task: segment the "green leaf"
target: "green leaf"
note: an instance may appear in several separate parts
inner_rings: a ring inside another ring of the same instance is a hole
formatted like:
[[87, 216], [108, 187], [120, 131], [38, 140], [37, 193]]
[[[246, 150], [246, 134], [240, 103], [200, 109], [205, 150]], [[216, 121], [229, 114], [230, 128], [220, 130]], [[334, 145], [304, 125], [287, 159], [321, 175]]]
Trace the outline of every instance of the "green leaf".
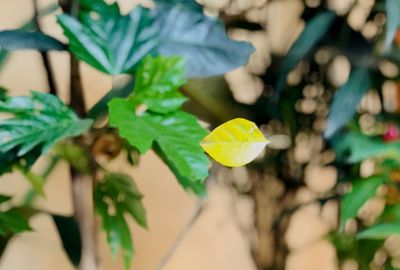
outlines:
[[352, 182], [352, 190], [344, 196], [341, 204], [340, 219], [340, 224], [339, 229], [343, 232], [346, 222], [350, 219], [356, 217], [359, 210], [367, 201], [369, 199], [374, 196], [378, 187], [384, 182], [384, 178], [381, 176], [371, 176], [373, 177], [362, 179], [356, 180]]
[[57, 228], [60, 237], [62, 242], [63, 247], [68, 256], [70, 260], [76, 267], [79, 265], [81, 258], [81, 254], [82, 246], [80, 232], [79, 227], [76, 221], [73, 217], [67, 217], [56, 215], [52, 215], [53, 220]]
[[[54, 3], [42, 9], [40, 9], [38, 13], [39, 17], [41, 17], [51, 13], [55, 11], [59, 8], [58, 4]], [[0, 73], [5, 64], [9, 56], [9, 52], [0, 46]], [[20, 30], [30, 30], [35, 28], [34, 17], [23, 24], [19, 29]]]
[[139, 116], [135, 114], [135, 107], [133, 103], [127, 100], [119, 99], [114, 99], [109, 103], [110, 125], [119, 129], [120, 136], [124, 138], [133, 146], [143, 153], [153, 147], [159, 150], [167, 164], [175, 174], [181, 184], [185, 188], [191, 188], [197, 193], [201, 192], [198, 187], [208, 175], [209, 160], [202, 150], [199, 144], [201, 140], [207, 133], [198, 123], [195, 117], [182, 111], [179, 111], [165, 115], [149, 112], [145, 112]]
[[41, 176], [36, 174], [29, 170], [26, 170], [22, 168], [19, 168], [22, 173], [32, 186], [35, 192], [42, 196], [44, 196], [44, 187], [45, 179]]
[[92, 9], [84, 9], [80, 15], [81, 22], [74, 18], [65, 14], [58, 16], [58, 21], [64, 31], [64, 33], [69, 40], [69, 49], [76, 57], [84, 61], [100, 71], [111, 74], [131, 73], [142, 58], [149, 54], [155, 53], [157, 42], [157, 29], [152, 26], [152, 21], [148, 14], [149, 10], [140, 6], [138, 6], [126, 16], [121, 15], [117, 4], [107, 5], [101, 0], [96, 0], [88, 7]]
[[0, 171], [2, 173], [8, 171], [13, 164], [22, 161], [22, 167], [26, 168], [33, 164], [40, 155], [45, 153], [57, 142], [63, 139], [80, 135], [90, 127], [92, 120], [80, 120], [71, 109], [66, 106], [56, 97], [52, 95], [36, 92], [32, 92], [30, 97], [21, 96], [17, 97], [10, 97], [4, 101], [0, 101], [0, 112], [11, 114], [11, 117], [0, 120], [0, 161], [4, 161], [4, 165]]
[[184, 62], [182, 58], [178, 57], [168, 57], [168, 58], [160, 56], [154, 57], [149, 56], [144, 59], [137, 71], [137, 78], [135, 83], [134, 94], [131, 99], [136, 105], [145, 104], [148, 110], [154, 112], [164, 114], [178, 110], [187, 99], [177, 90], [186, 82], [184, 78]]
[[108, 173], [97, 185], [94, 194], [94, 198], [96, 213], [102, 217], [103, 223], [103, 228], [106, 232], [107, 236], [107, 240], [111, 248], [113, 256], [116, 256], [120, 248], [122, 248], [124, 257], [125, 269], [129, 269], [134, 252], [130, 231], [126, 221], [125, 214], [128, 214], [135, 219], [138, 224], [147, 229], [146, 213], [141, 201], [143, 197], [133, 180], [130, 176], [124, 174]]
[[90, 172], [90, 165], [85, 151], [81, 146], [72, 144], [59, 144], [54, 147], [55, 153], [59, 155], [59, 156], [67, 161], [72, 166], [80, 172], [85, 174], [89, 174]]
[[387, 20], [386, 27], [385, 46], [388, 47], [390, 46], [395, 36], [396, 32], [400, 26], [400, 1], [396, 0], [386, 0], [386, 18]]
[[391, 223], [395, 222], [400, 223], [400, 206], [399, 204], [395, 204], [393, 205], [386, 205], [384, 210], [380, 218], [382, 221], [386, 222]]
[[168, 4], [176, 6], [180, 6], [191, 9], [198, 12], [202, 12], [203, 11], [203, 7], [195, 1], [193, 0], [155, 0], [156, 5]]
[[66, 46], [62, 43], [54, 38], [47, 35], [39, 31], [33, 32], [17, 29], [19, 30], [8, 30], [0, 31], [0, 47], [7, 50], [28, 50], [26, 49], [42, 51], [57, 50], [61, 51], [66, 49]]
[[382, 223], [384, 224], [380, 224], [374, 225], [364, 230], [357, 234], [357, 239], [382, 239], [382, 240], [392, 235], [400, 235], [400, 223]]
[[220, 75], [246, 64], [254, 49], [249, 43], [231, 40], [226, 34], [224, 26], [221, 21], [217, 18], [207, 16], [195, 9], [191, 8], [186, 5], [174, 5], [174, 1], [159, 1], [155, 10], [153, 10], [153, 16], [155, 23], [159, 29], [159, 38], [160, 42], [158, 51], [161, 55], [172, 56], [181, 56], [185, 58], [186, 62], [186, 78], [202, 77]]
[[318, 14], [307, 23], [303, 31], [291, 47], [283, 61], [277, 81], [275, 89], [275, 97], [278, 98], [286, 84], [286, 78], [289, 73], [305, 56], [311, 52], [311, 51], [323, 37], [327, 32], [335, 20], [336, 16], [333, 12], [325, 11]]
[[0, 236], [7, 236], [5, 235], [20, 233], [26, 231], [30, 231], [31, 229], [25, 218], [21, 215], [17, 209], [13, 208], [3, 212], [0, 212]]
[[325, 137], [329, 138], [333, 135], [353, 117], [357, 110], [357, 107], [365, 93], [370, 89], [371, 85], [370, 73], [368, 69], [364, 68], [357, 68], [351, 72], [350, 76], [348, 80], [344, 86], [343, 86], [335, 93], [328, 118], [327, 128], [325, 131]]
[[97, 119], [103, 116], [108, 112], [108, 108], [107, 105], [112, 99], [117, 97], [124, 98], [128, 97], [132, 92], [134, 88], [135, 83], [133, 79], [132, 79], [120, 85], [118, 85], [109, 90], [107, 94], [102, 97], [89, 111], [88, 113], [88, 117], [92, 119]]
[[12, 199], [12, 197], [10, 196], [0, 194], [0, 204], [1, 204], [8, 201]]
[[361, 133], [355, 132], [349, 132], [351, 133], [341, 134], [333, 138], [333, 146], [337, 154], [339, 159], [343, 159], [349, 163], [357, 163], [369, 158], [397, 158], [400, 153], [400, 142], [384, 142], [381, 138], [371, 137], [366, 136]]

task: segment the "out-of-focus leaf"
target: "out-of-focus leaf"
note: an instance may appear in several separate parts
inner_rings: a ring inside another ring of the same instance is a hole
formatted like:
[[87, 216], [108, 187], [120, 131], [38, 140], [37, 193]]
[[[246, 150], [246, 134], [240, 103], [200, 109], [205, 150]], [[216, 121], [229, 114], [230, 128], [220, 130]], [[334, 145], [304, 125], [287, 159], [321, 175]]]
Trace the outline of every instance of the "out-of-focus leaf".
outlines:
[[295, 66], [301, 60], [311, 51], [322, 38], [326, 33], [335, 20], [336, 16], [333, 12], [325, 11], [320, 13], [313, 18], [306, 24], [305, 28], [298, 38], [294, 43], [287, 54], [283, 61], [278, 79], [276, 84], [274, 96], [278, 99], [286, 83], [286, 78], [289, 73]]
[[137, 71], [137, 78], [135, 83], [135, 87], [133, 95], [131, 99], [135, 106], [145, 105], [148, 110], [156, 113], [165, 114], [178, 110], [187, 99], [177, 90], [185, 83], [184, 74], [184, 62], [182, 58], [178, 57], [164, 57], [160, 56], [154, 57], [149, 56], [143, 60]]
[[85, 150], [81, 147], [77, 145], [71, 144], [59, 144], [55, 146], [55, 153], [57, 154], [64, 159], [68, 161], [69, 164], [82, 173], [87, 174], [90, 172], [90, 165], [86, 155]]
[[185, 58], [186, 62], [186, 74], [187, 78], [193, 78], [220, 75], [246, 64], [250, 55], [254, 52], [254, 48], [248, 43], [231, 40], [227, 35], [224, 27], [221, 21], [217, 18], [213, 17], [209, 17], [198, 11], [184, 5], [174, 5], [174, 1], [159, 1], [153, 12], [155, 23], [159, 29], [159, 52], [161, 55], [174, 56], [181, 56]]
[[242, 118], [236, 118], [221, 125], [216, 128], [201, 141], [200, 145], [213, 159], [225, 166], [234, 167], [242, 166], [254, 160], [257, 156], [264, 148], [267, 145], [268, 141], [263, 135], [256, 125], [252, 122]]
[[20, 170], [21, 172], [30, 183], [35, 191], [37, 193], [42, 196], [44, 196], [44, 189], [43, 191], [45, 181], [43, 177], [34, 173], [30, 170], [26, 170], [22, 168], [20, 168]]
[[22, 30], [5, 30], [0, 32], [0, 47], [7, 50], [11, 51], [16, 50], [36, 50], [41, 51], [58, 50], [58, 51], [66, 49], [66, 46], [62, 43], [54, 38], [47, 35], [39, 31], [33, 32]]
[[12, 197], [5, 195], [0, 194], [0, 204], [8, 201], [11, 200]]
[[111, 248], [114, 257], [122, 247], [125, 266], [125, 270], [130, 268], [132, 258], [134, 254], [134, 250], [130, 231], [124, 214], [128, 214], [137, 221], [137, 223], [143, 227], [147, 228], [146, 212], [141, 201], [143, 197], [133, 180], [130, 176], [122, 174], [110, 173], [105, 176], [97, 185], [94, 194], [94, 199], [96, 211], [102, 218], [103, 229], [106, 231], [107, 236], [107, 240]]
[[384, 182], [384, 176], [374, 176], [369, 178], [361, 179], [353, 181], [351, 191], [345, 195], [343, 199], [341, 204], [340, 219], [340, 224], [339, 229], [343, 232], [346, 222], [350, 219], [356, 217], [359, 210], [366, 202], [369, 199], [374, 196], [378, 187]]
[[153, 54], [156, 52], [157, 40], [157, 28], [152, 25], [152, 20], [149, 15], [149, 10], [143, 7], [138, 6], [127, 15], [121, 15], [117, 2], [111, 5], [106, 4], [101, 0], [94, 0], [88, 9], [84, 9], [80, 15], [81, 22], [71, 16], [64, 14], [58, 16], [58, 21], [64, 31], [64, 33], [69, 40], [69, 49], [76, 57], [84, 61], [100, 71], [113, 75], [125, 73], [131, 73], [142, 58], [149, 54]]
[[395, 36], [396, 32], [400, 26], [400, 1], [396, 0], [386, 0], [386, 18], [387, 20], [386, 27], [385, 46], [388, 47], [390, 46]]
[[56, 142], [69, 137], [80, 135], [90, 127], [92, 120], [80, 120], [73, 111], [65, 105], [56, 97], [52, 95], [36, 92], [32, 92], [30, 97], [21, 96], [17, 97], [9, 97], [4, 101], [0, 101], [0, 111], [14, 116], [0, 120], [0, 161], [3, 161], [1, 172], [7, 172], [13, 164], [23, 160], [23, 164], [19, 164], [24, 168], [28, 167], [42, 154], [46, 153]]
[[7, 97], [7, 93], [8, 93], [7, 89], [4, 88], [0, 86], [0, 101], [5, 101]]
[[392, 205], [386, 205], [386, 206], [380, 218], [383, 222], [388, 223], [400, 223], [400, 205], [398, 204], [394, 204]]
[[120, 99], [114, 99], [109, 103], [110, 125], [119, 129], [120, 136], [124, 138], [133, 146], [143, 153], [150, 149], [156, 143], [166, 159], [167, 164], [174, 172], [178, 171], [177, 177], [179, 181], [184, 188], [196, 188], [195, 192], [207, 176], [208, 172], [209, 161], [200, 146], [200, 141], [207, 133], [199, 124], [194, 116], [181, 111], [179, 111], [165, 115], [148, 112], [143, 113], [139, 116], [135, 114], [135, 107], [131, 101]]
[[343, 86], [335, 93], [328, 118], [327, 128], [324, 133], [325, 137], [329, 138], [333, 135], [353, 117], [357, 110], [357, 107], [365, 93], [370, 89], [371, 85], [370, 73], [368, 69], [364, 68], [357, 68], [351, 72], [350, 76], [348, 80], [344, 86]]
[[400, 235], [400, 223], [384, 223], [382, 224], [377, 224], [370, 227], [364, 230], [357, 234], [357, 239], [385, 239], [390, 236], [393, 235]]
[[0, 212], [0, 236], [7, 236], [5, 235], [20, 233], [26, 231], [30, 231], [31, 229], [27, 221], [16, 209], [13, 208], [3, 212]]
[[203, 7], [195, 1], [193, 0], [155, 0], [156, 5], [167, 4], [178, 6], [182, 6], [186, 8], [189, 8], [193, 10], [198, 12], [202, 12], [203, 11]]
[[67, 217], [56, 215], [52, 215], [53, 220], [57, 228], [63, 247], [69, 258], [72, 263], [76, 266], [78, 266], [80, 262], [82, 246], [80, 232], [79, 227], [76, 221], [73, 217]]
[[129, 96], [132, 92], [135, 84], [133, 79], [127, 81], [120, 85], [118, 85], [114, 87], [105, 95], [90, 109], [88, 113], [88, 117], [92, 119], [97, 119], [107, 114], [108, 110], [107, 104], [114, 98], [125, 98]]
[[340, 134], [333, 139], [333, 145], [335, 150], [339, 158], [343, 159], [349, 163], [356, 163], [369, 158], [392, 158], [390, 157], [396, 158], [400, 153], [400, 141], [387, 143], [381, 140], [383, 139], [373, 137], [369, 137], [360, 133], [356, 132], [352, 132], [344, 134]]

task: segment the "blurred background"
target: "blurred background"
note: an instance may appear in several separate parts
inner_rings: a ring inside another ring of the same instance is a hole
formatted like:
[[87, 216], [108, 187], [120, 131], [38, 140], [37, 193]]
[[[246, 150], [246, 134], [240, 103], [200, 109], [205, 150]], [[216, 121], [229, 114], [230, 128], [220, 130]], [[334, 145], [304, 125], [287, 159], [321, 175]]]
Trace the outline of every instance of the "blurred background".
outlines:
[[[254, 171], [243, 168], [228, 169], [216, 166], [212, 171], [206, 205], [164, 269], [169, 270], [193, 269], [244, 270], [255, 270], [276, 260], [284, 261], [286, 270], [335, 269], [357, 269], [357, 263], [350, 260], [339, 265], [336, 249], [326, 237], [338, 227], [338, 201], [330, 198], [322, 204], [316, 201], [335, 187], [339, 177], [337, 168], [332, 164], [336, 155], [327, 145], [323, 138], [332, 90], [340, 87], [348, 80], [351, 68], [349, 56], [358, 57], [357, 53], [364, 49], [356, 43], [344, 53], [337, 53], [323, 48], [314, 52], [312, 60], [300, 62], [287, 76], [288, 87], [300, 88], [299, 95], [286, 105], [298, 113], [303, 125], [297, 126], [295, 136], [289, 126], [277, 120], [264, 121], [263, 111], [259, 110], [264, 99], [272, 98], [268, 76], [276, 76], [274, 63], [280, 63], [305, 26], [305, 17], [310, 18], [321, 5], [321, 0], [199, 0], [208, 14], [221, 16], [227, 24], [230, 36], [236, 40], [249, 40], [256, 48], [248, 64], [221, 77], [189, 82], [183, 91], [190, 96], [195, 95], [197, 102], [191, 109], [212, 126], [236, 116], [247, 116], [259, 124], [272, 143], [259, 160], [278, 157], [280, 149], [285, 151], [284, 163], [277, 164], [285, 173], [278, 172], [272, 165], [256, 176], [267, 179], [254, 189]], [[132, 174], [145, 197], [143, 201], [148, 213], [149, 231], [132, 224], [136, 252], [131, 269], [155, 269], [181, 230], [192, 217], [199, 204], [192, 194], [185, 193], [169, 170], [154, 153], [148, 153], [141, 159], [139, 167], [131, 168], [122, 157], [113, 160], [110, 166], [114, 171]], [[36, 215], [30, 222], [35, 231], [13, 238], [0, 261], [0, 270], [17, 269], [45, 270], [56, 269], [74, 269], [64, 254], [54, 225], [47, 215]], [[0, 86], [11, 89], [11, 95], [26, 95], [29, 90], [47, 91], [48, 87], [39, 53], [30, 51], [13, 52], [6, 65], [0, 69]], [[371, 18], [371, 11], [375, 4], [375, 0], [327, 0], [323, 4], [338, 15], [346, 15], [343, 19], [350, 29], [369, 42], [382, 32], [385, 17], [377, 11]], [[68, 215], [73, 214], [67, 165], [60, 163], [45, 186], [46, 198], [39, 198], [35, 204], [50, 212]], [[384, 98], [381, 104], [377, 90], [369, 91], [362, 101], [359, 110], [364, 113], [359, 124], [366, 129], [373, 126], [374, 117], [384, 109], [398, 110], [397, 83], [388, 79], [383, 85]], [[0, 30], [17, 28], [33, 16], [32, 0], [0, 0]], [[112, 87], [113, 79], [82, 63], [82, 74], [87, 103], [89, 108]], [[69, 75], [68, 54], [63, 52], [49, 52], [58, 88], [64, 101], [68, 100]], [[16, 201], [20, 200], [30, 186], [20, 174], [7, 174], [0, 178], [0, 190], [8, 194], [16, 194]], [[122, 258], [112, 259], [103, 234], [100, 243], [102, 256], [101, 269], [123, 269]], [[41, 18], [43, 32], [65, 41], [61, 30], [56, 23], [56, 12]], [[379, 68], [388, 78], [398, 77], [399, 68], [390, 61], [380, 61]], [[378, 197], [369, 203], [369, 207], [379, 212], [386, 203]], [[128, 12], [139, 1], [119, 0], [123, 11]], [[361, 174], [370, 175], [374, 165], [367, 160], [361, 164]], [[45, 157], [35, 165], [34, 170], [40, 171], [46, 162]], [[53, 0], [39, 0], [40, 7], [52, 5]], [[209, 103], [216, 98], [229, 110], [221, 110], [218, 104]], [[334, 27], [329, 32], [333, 40], [341, 29]], [[274, 225], [277, 217], [283, 221], [284, 229]], [[198, 95], [200, 88], [208, 88], [207, 92]], [[290, 210], [287, 216], [282, 210], [286, 205]], [[151, 1], [141, 1], [143, 5], [151, 6]], [[287, 252], [284, 257], [274, 248]], [[299, 204], [305, 204], [299, 208], [292, 207]], [[281, 179], [292, 179], [288, 183]]]

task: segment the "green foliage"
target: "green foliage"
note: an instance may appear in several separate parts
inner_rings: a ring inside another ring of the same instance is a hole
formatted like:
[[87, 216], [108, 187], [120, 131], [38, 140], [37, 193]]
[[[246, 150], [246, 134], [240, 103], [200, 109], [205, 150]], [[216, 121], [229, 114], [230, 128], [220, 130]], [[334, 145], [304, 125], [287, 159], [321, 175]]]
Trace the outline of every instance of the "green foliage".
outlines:
[[64, 14], [59, 16], [58, 20], [70, 42], [69, 49], [80, 59], [86, 62], [101, 71], [110, 74], [131, 73], [142, 58], [149, 54], [154, 53], [157, 45], [157, 41], [156, 37], [157, 29], [152, 26], [152, 21], [149, 15], [149, 10], [140, 6], [136, 7], [132, 12], [125, 16], [121, 15], [117, 4], [107, 5], [101, 0], [96, 0], [80, 13], [81, 22], [71, 16]]
[[203, 14], [198, 4], [193, 1], [157, 1], [155, 10], [150, 10], [139, 5], [126, 16], [120, 15], [118, 4], [107, 5], [101, 0], [97, 0], [93, 2], [82, 1], [84, 9], [80, 15], [81, 22], [71, 16], [64, 14], [59, 16], [58, 20], [70, 42], [69, 49], [79, 58], [101, 71], [110, 74], [132, 73], [139, 62], [148, 54], [175, 55], [183, 56], [187, 62], [186, 74], [188, 78], [218, 75], [222, 74], [246, 63], [250, 55], [255, 50], [248, 43], [235, 41], [228, 38], [223, 25], [218, 19], [209, 17]]
[[[220, 75], [246, 64], [250, 55], [254, 52], [254, 48], [250, 44], [243, 42], [233, 41], [227, 37], [223, 24], [219, 19], [206, 16], [195, 6], [191, 5], [194, 1], [191, 0], [182, 5], [183, 1], [159, 1], [154, 13], [155, 23], [159, 29], [159, 40], [160, 38], [159, 54], [169, 56], [178, 55], [184, 57], [186, 61], [186, 74], [187, 78], [191, 78]], [[177, 2], [181, 3], [178, 5], [174, 5]]]
[[184, 75], [184, 62], [182, 58], [178, 57], [173, 57], [165, 58], [160, 56], [155, 58], [151, 57], [146, 58], [137, 70], [135, 83], [134, 94], [131, 99], [136, 108], [142, 104], [146, 105], [148, 110], [156, 113], [165, 114], [178, 110], [187, 99], [178, 90], [181, 86], [185, 84]]
[[0, 32], [0, 47], [7, 50], [11, 51], [18, 50], [24, 50], [28, 49], [41, 51], [56, 50], [65, 50], [66, 46], [62, 43], [54, 38], [47, 35], [39, 31], [33, 32], [22, 30], [5, 30]]
[[400, 222], [396, 223], [377, 224], [372, 226], [364, 230], [357, 234], [357, 238], [360, 239], [372, 239], [383, 240], [392, 235], [397, 234], [395, 235], [400, 235]]
[[340, 231], [343, 231], [346, 223], [349, 219], [356, 217], [357, 214], [360, 208], [365, 204], [367, 200], [374, 196], [378, 187], [384, 182], [383, 176], [374, 176], [369, 178], [356, 180], [352, 182], [352, 188], [350, 192], [345, 195], [341, 203], [340, 216]]
[[[177, 87], [184, 81], [182, 72], [175, 73], [175, 72], [170, 73], [165, 67], [169, 63], [173, 63], [177, 64], [178, 70], [181, 70], [179, 61], [174, 58], [162, 58], [160, 57], [156, 59], [148, 58], [142, 65], [141, 70], [145, 71], [149, 68], [152, 72], [143, 72], [143, 76], [152, 76], [155, 78], [146, 78], [146, 84], [147, 93], [138, 92], [139, 100], [136, 99], [136, 93], [128, 99], [114, 99], [109, 103], [110, 125], [114, 127], [118, 128], [120, 136], [126, 139], [130, 144], [138, 149], [140, 153], [144, 153], [148, 150], [153, 147], [175, 174], [181, 184], [185, 188], [190, 188], [200, 194], [204, 192], [203, 180], [208, 176], [209, 161], [199, 145], [200, 141], [207, 133], [199, 124], [196, 118], [184, 112], [177, 106], [176, 97], [181, 95], [172, 93], [177, 91]], [[161, 78], [166, 88], [164, 94], [157, 85], [160, 81], [156, 78]], [[143, 80], [138, 73], [139, 85], [143, 85]], [[144, 112], [140, 111], [144, 105], [149, 110]], [[146, 67], [148, 65], [154, 65], [152, 68]], [[160, 61], [164, 62], [165, 64], [160, 65]], [[141, 98], [143, 95], [150, 98]], [[154, 83], [154, 87], [150, 85]]]
[[307, 22], [306, 27], [294, 43], [287, 54], [282, 63], [279, 76], [276, 85], [275, 89], [276, 93], [276, 97], [278, 97], [285, 86], [287, 77], [289, 73], [295, 66], [301, 60], [312, 50], [323, 37], [329, 29], [335, 20], [336, 17], [334, 13], [329, 11], [325, 11], [320, 13], [313, 18]]
[[335, 94], [328, 119], [328, 125], [325, 131], [325, 135], [328, 139], [333, 135], [344, 125], [353, 117], [357, 110], [357, 107], [365, 93], [371, 88], [370, 72], [367, 68], [357, 68], [352, 71], [346, 84], [339, 89]]
[[386, 0], [386, 14], [387, 18], [386, 31], [385, 42], [385, 46], [388, 47], [390, 46], [395, 36], [396, 32], [400, 26], [400, 13], [399, 15], [400, 7], [400, 2], [396, 0]]
[[81, 258], [81, 254], [82, 246], [80, 232], [78, 225], [76, 221], [73, 217], [67, 217], [56, 215], [52, 215], [53, 220], [57, 228], [60, 237], [62, 242], [63, 247], [69, 258], [72, 263], [77, 267], [79, 264]]
[[[20, 233], [26, 231], [30, 231], [31, 229], [25, 218], [23, 216], [16, 208], [12, 208], [6, 211], [0, 211], [0, 236], [4, 237], [9, 235], [12, 234]], [[7, 202], [12, 198], [4, 195], [0, 195], [0, 204]]]
[[385, 142], [380, 138], [367, 136], [359, 132], [347, 132], [349, 133], [339, 135], [333, 140], [333, 144], [336, 151], [339, 157], [343, 160], [349, 163], [357, 163], [369, 158], [397, 158], [400, 152], [400, 141], [388, 142], [390, 143]]
[[109, 173], [97, 184], [94, 194], [94, 198], [96, 213], [100, 215], [102, 219], [103, 228], [106, 232], [107, 236], [107, 240], [111, 248], [114, 257], [122, 247], [125, 266], [125, 270], [130, 268], [132, 258], [134, 254], [134, 249], [130, 231], [126, 219], [125, 214], [128, 214], [135, 219], [138, 224], [147, 229], [146, 213], [141, 201], [143, 197], [133, 180], [128, 175], [113, 173]]
[[14, 164], [19, 163], [24, 167], [29, 167], [41, 154], [45, 154], [56, 142], [66, 138], [80, 135], [89, 128], [92, 122], [91, 120], [82, 120], [77, 117], [73, 111], [66, 106], [56, 97], [52, 95], [36, 92], [32, 92], [30, 97], [9, 97], [4, 101], [0, 101], [0, 112], [12, 114], [12, 117], [0, 120], [0, 161], [3, 161], [0, 172], [3, 173], [11, 170]]

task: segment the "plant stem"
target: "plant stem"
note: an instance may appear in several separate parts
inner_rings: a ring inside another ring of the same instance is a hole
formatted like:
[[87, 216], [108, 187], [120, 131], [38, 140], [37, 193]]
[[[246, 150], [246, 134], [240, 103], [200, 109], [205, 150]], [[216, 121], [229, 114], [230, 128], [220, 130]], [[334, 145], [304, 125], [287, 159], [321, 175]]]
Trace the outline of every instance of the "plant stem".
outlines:
[[161, 260], [156, 268], [156, 270], [162, 270], [173, 256], [181, 243], [185, 238], [203, 211], [204, 210], [204, 206], [203, 202], [200, 201], [189, 220], [188, 221], [179, 233], [175, 240], [169, 248], [165, 255], [164, 256]]
[[[51, 68], [51, 64], [49, 56], [50, 55], [46, 52], [40, 52], [44, 67], [46, 72], [48, 85], [49, 87], [49, 93], [55, 95], [57, 95], [57, 88], [54, 74]], [[39, 19], [39, 11], [38, 2], [37, 0], [33, 0], [34, 15], [33, 20], [39, 32], [41, 29]]]
[[[96, 182], [97, 170], [91, 161], [91, 178], [87, 177], [72, 166], [70, 166], [71, 181], [72, 187], [72, 197], [76, 219], [79, 225], [82, 242], [82, 254], [79, 269], [82, 270], [97, 270], [98, 253], [97, 244], [97, 235], [96, 224], [94, 215], [93, 192], [94, 186]], [[79, 61], [70, 53], [70, 105], [79, 117], [86, 117], [84, 94], [80, 74]], [[69, 0], [60, 0], [59, 3], [65, 12], [69, 13], [73, 16], [77, 17], [79, 10], [79, 5], [77, 1]], [[75, 139], [75, 143], [82, 145], [83, 148], [88, 149], [82, 137]]]

